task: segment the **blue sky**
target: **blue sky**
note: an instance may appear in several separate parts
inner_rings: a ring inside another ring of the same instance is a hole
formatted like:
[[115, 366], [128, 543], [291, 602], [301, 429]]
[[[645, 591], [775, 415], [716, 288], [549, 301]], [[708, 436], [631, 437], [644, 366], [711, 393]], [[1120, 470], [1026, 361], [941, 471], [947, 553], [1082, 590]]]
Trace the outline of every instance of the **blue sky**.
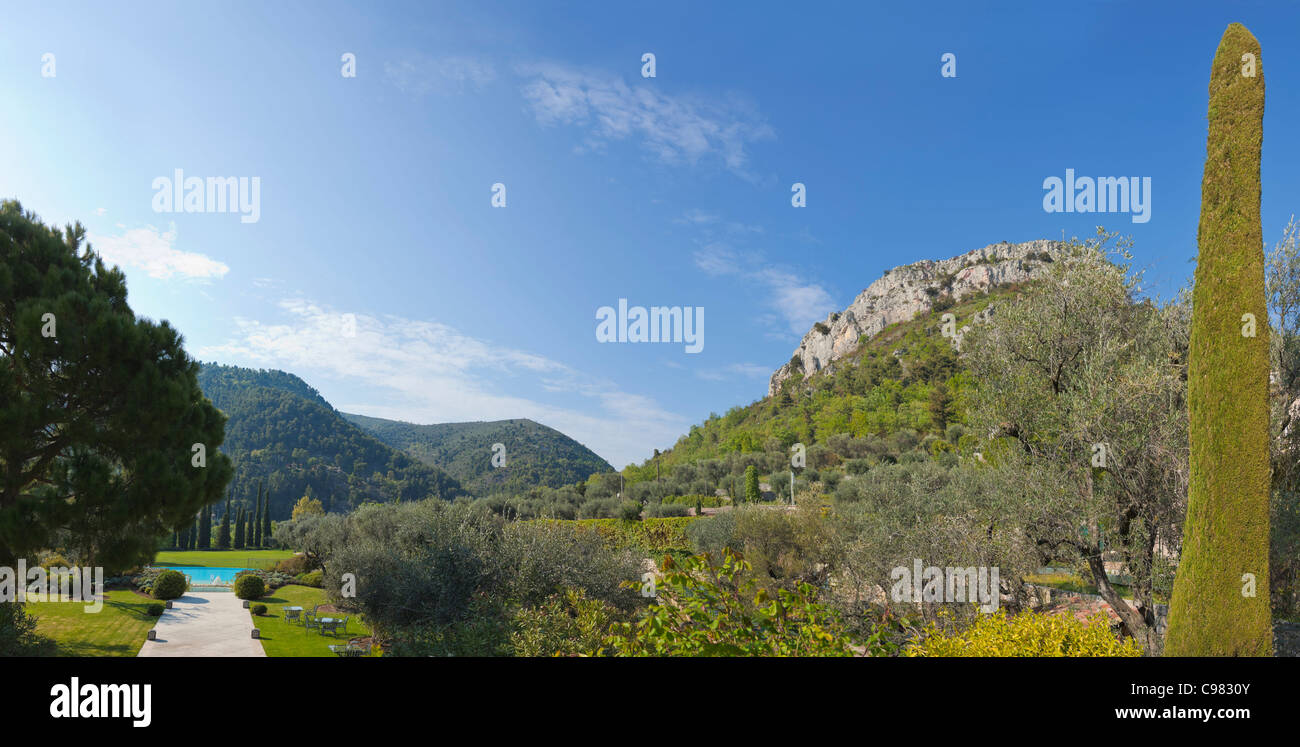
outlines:
[[[1270, 246], [1300, 205], [1296, 171], [1300, 60], [1289, 54], [1300, 11], [1288, 3], [1112, 3], [817, 3], [390, 3], [75, 4], [49, 1], [9, 8], [0, 38], [0, 195], [17, 198], [48, 222], [83, 221], [97, 250], [125, 268], [136, 313], [173, 322], [197, 359], [288, 370], [303, 377], [341, 410], [422, 422], [530, 417], [567, 432], [618, 466], [670, 445], [695, 422], [765, 395], [768, 374], [787, 359], [811, 323], [845, 306], [888, 267], [928, 258], [944, 258], [1000, 241], [1092, 234], [1097, 224], [1130, 235], [1154, 291], [1166, 297], [1189, 277], [1195, 252], [1210, 62], [1226, 24], [1243, 21], [1261, 40], [1267, 89], [1262, 222]], [[689, 355], [682, 344], [599, 344], [595, 311], [622, 298], [631, 304], [706, 308], [704, 350]], [[1140, 225], [1122, 214], [1045, 213], [1042, 182], [1069, 168], [1081, 175], [1152, 177], [1152, 219]], [[178, 169], [198, 177], [259, 177], [261, 214], [254, 224], [233, 213], [155, 212], [153, 181]], [[794, 182], [807, 185], [807, 208], [789, 204]], [[957, 78], [939, 75], [945, 52], [957, 57]], [[490, 205], [494, 183], [506, 185], [506, 208]], [[645, 52], [656, 55], [656, 78], [640, 75]], [[356, 78], [341, 75], [343, 53], [356, 56]], [[346, 314], [356, 319], [355, 336], [339, 334]], [[54, 55], [54, 77], [41, 75], [46, 53]]]

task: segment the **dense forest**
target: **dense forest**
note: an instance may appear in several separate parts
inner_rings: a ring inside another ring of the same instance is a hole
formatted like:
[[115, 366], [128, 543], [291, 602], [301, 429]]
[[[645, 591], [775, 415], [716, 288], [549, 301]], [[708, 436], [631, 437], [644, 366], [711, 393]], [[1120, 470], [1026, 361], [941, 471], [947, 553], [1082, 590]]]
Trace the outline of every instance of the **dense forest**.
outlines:
[[[390, 446], [403, 451], [424, 463], [444, 470], [474, 495], [521, 491], [537, 486], [556, 488], [582, 481], [594, 474], [612, 471], [611, 465], [581, 444], [557, 430], [527, 419], [422, 425], [345, 413], [343, 417], [371, 433]], [[503, 449], [493, 452], [494, 444], [500, 444]]]
[[464, 493], [458, 482], [442, 471], [422, 463], [385, 444], [344, 419], [315, 390], [296, 376], [276, 370], [258, 370], [214, 364], [203, 364], [198, 379], [203, 392], [228, 418], [222, 451], [234, 461], [236, 473], [229, 492], [237, 505], [254, 506], [259, 482], [263, 482], [270, 496], [270, 512], [274, 520], [288, 519], [293, 504], [310, 488], [327, 510], [345, 511], [367, 501], [412, 500], [429, 497], [451, 499]]

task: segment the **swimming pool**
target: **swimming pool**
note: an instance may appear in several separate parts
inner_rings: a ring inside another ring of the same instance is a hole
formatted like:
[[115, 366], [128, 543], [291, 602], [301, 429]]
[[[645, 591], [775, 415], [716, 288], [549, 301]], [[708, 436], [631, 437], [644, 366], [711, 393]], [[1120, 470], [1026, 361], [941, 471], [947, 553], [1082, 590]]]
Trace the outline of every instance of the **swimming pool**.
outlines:
[[185, 566], [155, 566], [159, 568], [165, 568], [178, 571], [188, 576], [192, 585], [199, 586], [232, 586], [236, 576], [244, 568]]

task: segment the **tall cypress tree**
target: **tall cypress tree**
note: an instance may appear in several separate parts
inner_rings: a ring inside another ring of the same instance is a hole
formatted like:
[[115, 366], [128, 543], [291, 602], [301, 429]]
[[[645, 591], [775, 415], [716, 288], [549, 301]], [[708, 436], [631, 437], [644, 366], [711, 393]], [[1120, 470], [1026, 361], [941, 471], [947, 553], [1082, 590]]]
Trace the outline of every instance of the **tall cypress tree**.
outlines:
[[211, 549], [211, 543], [212, 518], [210, 507], [205, 506], [202, 510], [200, 516], [198, 544], [199, 549]]
[[268, 491], [266, 498], [263, 513], [263, 518], [262, 539], [265, 545], [270, 545], [272, 534], [272, 525], [269, 513], [269, 508], [270, 496]]
[[262, 547], [262, 514], [264, 510], [264, 496], [263, 483], [259, 481], [257, 504], [257, 509], [253, 523], [252, 532], [254, 539], [254, 546], [258, 547]]
[[188, 541], [188, 550], [196, 550], [198, 545], [199, 525], [199, 521], [198, 517], [195, 517], [192, 523]]
[[1173, 588], [1165, 654], [1173, 656], [1270, 656], [1273, 650], [1269, 592], [1269, 530], [1270, 464], [1268, 383], [1269, 361], [1262, 227], [1260, 215], [1262, 122], [1265, 92], [1259, 43], [1243, 25], [1233, 23], [1225, 31], [1213, 62], [1209, 91], [1209, 130], [1203, 179], [1188, 372], [1190, 479], [1182, 552]]
[[240, 506], [237, 514], [234, 533], [233, 549], [244, 549], [245, 545], [245, 535], [244, 508]]
[[228, 497], [225, 507], [225, 509], [219, 530], [218, 541], [218, 549], [229, 549], [231, 544], [231, 526], [230, 501]]
[[172, 549], [180, 549], [180, 531], [177, 529], [173, 529], [173, 535], [171, 545]]

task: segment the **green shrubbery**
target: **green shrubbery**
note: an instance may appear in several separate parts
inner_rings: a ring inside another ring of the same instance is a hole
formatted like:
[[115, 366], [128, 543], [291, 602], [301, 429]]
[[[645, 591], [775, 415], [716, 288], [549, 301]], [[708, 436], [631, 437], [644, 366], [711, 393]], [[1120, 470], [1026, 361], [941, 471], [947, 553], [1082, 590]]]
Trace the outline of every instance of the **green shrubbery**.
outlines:
[[158, 573], [152, 582], [150, 593], [156, 599], [170, 600], [178, 598], [184, 595], [188, 588], [188, 584], [184, 575], [177, 570], [165, 569]]
[[146, 607], [147, 614], [154, 617], [158, 617], [162, 615], [166, 608], [164, 604], [158, 603], [151, 603]]
[[296, 580], [299, 584], [319, 588], [322, 586], [323, 571], [319, 570], [315, 570], [307, 573], [302, 573], [295, 577]]
[[266, 585], [263, 580], [259, 575], [251, 573], [245, 573], [237, 577], [234, 584], [234, 593], [238, 598], [246, 600], [259, 599], [266, 591]]
[[250, 610], [252, 615], [257, 616], [261, 616], [266, 615], [268, 610], [267, 605], [259, 603], [251, 606]]
[[589, 598], [583, 590], [566, 589], [549, 597], [539, 606], [519, 609], [515, 614], [513, 631], [510, 635], [510, 643], [514, 655], [532, 657], [592, 655], [599, 652], [612, 623], [618, 619], [625, 619], [618, 609], [603, 601]]
[[942, 633], [933, 625], [927, 627], [921, 637], [906, 648], [906, 656], [925, 657], [1132, 657], [1142, 656], [1142, 647], [1132, 637], [1121, 642], [1111, 631], [1108, 621], [1100, 615], [1084, 623], [1069, 616], [1038, 613], [1024, 613], [1011, 617], [1000, 611], [979, 617], [967, 629], [951, 634]]
[[[742, 577], [751, 569], [748, 563], [728, 551], [717, 567], [701, 555], [686, 559], [680, 568], [667, 568], [656, 590], [658, 602], [644, 609], [639, 622], [615, 624], [604, 643], [609, 652], [622, 656], [853, 656], [854, 646], [837, 613], [818, 602], [814, 587], [803, 583], [793, 590], [779, 589], [774, 595], [758, 588], [752, 579]], [[877, 636], [855, 643], [871, 654], [885, 653]], [[640, 587], [639, 582], [630, 582], [629, 586]]]

